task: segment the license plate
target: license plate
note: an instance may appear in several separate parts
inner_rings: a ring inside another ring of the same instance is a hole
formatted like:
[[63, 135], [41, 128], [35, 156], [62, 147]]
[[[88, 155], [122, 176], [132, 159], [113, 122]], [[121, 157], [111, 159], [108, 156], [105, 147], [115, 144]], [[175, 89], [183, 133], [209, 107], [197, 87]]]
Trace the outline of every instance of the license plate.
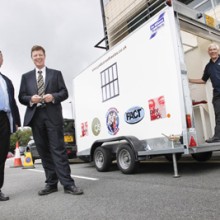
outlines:
[[70, 142], [73, 142], [73, 136], [69, 135], [65, 135], [64, 138], [64, 142], [68, 142], [66, 143]]

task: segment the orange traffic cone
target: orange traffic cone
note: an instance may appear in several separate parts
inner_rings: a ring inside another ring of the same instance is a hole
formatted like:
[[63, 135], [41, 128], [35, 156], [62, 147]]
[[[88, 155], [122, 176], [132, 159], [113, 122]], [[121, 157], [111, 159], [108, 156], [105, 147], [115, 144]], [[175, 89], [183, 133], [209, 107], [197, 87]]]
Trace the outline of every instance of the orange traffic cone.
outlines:
[[18, 140], [16, 143], [15, 153], [14, 162], [14, 166], [11, 166], [12, 168], [23, 167], [20, 154], [19, 145]]

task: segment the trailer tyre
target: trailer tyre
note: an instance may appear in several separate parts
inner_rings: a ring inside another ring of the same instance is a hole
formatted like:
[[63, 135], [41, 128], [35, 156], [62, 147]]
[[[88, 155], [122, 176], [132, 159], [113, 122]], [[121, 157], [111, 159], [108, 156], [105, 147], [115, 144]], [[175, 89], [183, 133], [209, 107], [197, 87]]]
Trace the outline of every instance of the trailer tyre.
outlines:
[[119, 148], [116, 156], [118, 168], [120, 169], [122, 173], [127, 174], [129, 174], [134, 173], [137, 163], [136, 165], [135, 154], [133, 150], [132, 150], [130, 146], [126, 145], [124, 145]]
[[100, 172], [104, 172], [109, 170], [112, 160], [111, 162], [111, 154], [110, 150], [107, 149], [102, 147], [97, 147], [94, 153], [94, 157], [93, 157], [96, 169]]
[[208, 160], [212, 157], [212, 151], [210, 152], [205, 152], [194, 154], [192, 154], [192, 158], [200, 162], [204, 162]]

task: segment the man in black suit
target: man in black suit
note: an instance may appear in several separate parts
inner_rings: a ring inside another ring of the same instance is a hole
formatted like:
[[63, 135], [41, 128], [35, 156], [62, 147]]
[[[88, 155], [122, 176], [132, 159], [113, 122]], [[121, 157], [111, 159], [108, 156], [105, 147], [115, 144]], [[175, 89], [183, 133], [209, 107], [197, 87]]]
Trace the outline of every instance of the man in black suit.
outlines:
[[[0, 74], [0, 201], [5, 201], [9, 200], [9, 197], [4, 195], [1, 191], [4, 181], [4, 173], [5, 163], [9, 149], [10, 145], [10, 134], [16, 131], [17, 129], [20, 125], [20, 118], [18, 108], [16, 102], [14, 98], [14, 88], [12, 83], [11, 80], [1, 73]], [[1, 51], [0, 52], [0, 68], [3, 62], [3, 57]]]
[[31, 52], [31, 56], [36, 68], [29, 72], [22, 75], [22, 76], [19, 94], [19, 99], [20, 103], [27, 106], [24, 121], [24, 126], [31, 126], [37, 149], [41, 158], [45, 173], [46, 179], [46, 187], [38, 192], [39, 195], [46, 195], [57, 191], [58, 179], [64, 188], [64, 192], [74, 195], [84, 194], [81, 188], [75, 186], [75, 182], [71, 177], [71, 172], [66, 151], [64, 144], [62, 108], [61, 102], [68, 98], [68, 93], [61, 71], [50, 69], [45, 66], [45, 59], [46, 57], [44, 48], [37, 45], [32, 47]]

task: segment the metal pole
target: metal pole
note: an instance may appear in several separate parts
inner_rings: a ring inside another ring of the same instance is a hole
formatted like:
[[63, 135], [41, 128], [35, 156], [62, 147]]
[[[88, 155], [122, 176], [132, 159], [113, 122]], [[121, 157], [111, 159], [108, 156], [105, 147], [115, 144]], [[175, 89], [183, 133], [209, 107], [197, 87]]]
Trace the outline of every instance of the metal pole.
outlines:
[[[172, 177], [176, 178], [181, 176], [178, 174], [177, 162], [176, 158], [176, 154], [174, 152], [172, 155], [173, 162], [174, 174], [175, 175]], [[162, 135], [166, 137], [171, 143], [171, 146], [173, 150], [174, 148], [174, 141], [176, 141], [180, 139], [180, 136], [178, 135], [172, 135], [168, 136], [162, 133]]]
[[101, 9], [103, 24], [104, 34], [105, 40], [105, 44], [107, 51], [109, 48], [108, 37], [106, 23], [105, 17], [106, 19], [105, 13], [103, 0], [100, 0]]
[[212, 7], [214, 10], [215, 6], [214, 0], [211, 0]]
[[[172, 155], [173, 162], [174, 174], [174, 176], [172, 177], [177, 178], [181, 176], [178, 174], [177, 162], [176, 158], [176, 154], [174, 152]], [[172, 139], [171, 144], [172, 142], [172, 148], [174, 148], [174, 142]]]
[[214, 0], [211, 0], [212, 7], [214, 14], [216, 21], [217, 19], [215, 8]]

